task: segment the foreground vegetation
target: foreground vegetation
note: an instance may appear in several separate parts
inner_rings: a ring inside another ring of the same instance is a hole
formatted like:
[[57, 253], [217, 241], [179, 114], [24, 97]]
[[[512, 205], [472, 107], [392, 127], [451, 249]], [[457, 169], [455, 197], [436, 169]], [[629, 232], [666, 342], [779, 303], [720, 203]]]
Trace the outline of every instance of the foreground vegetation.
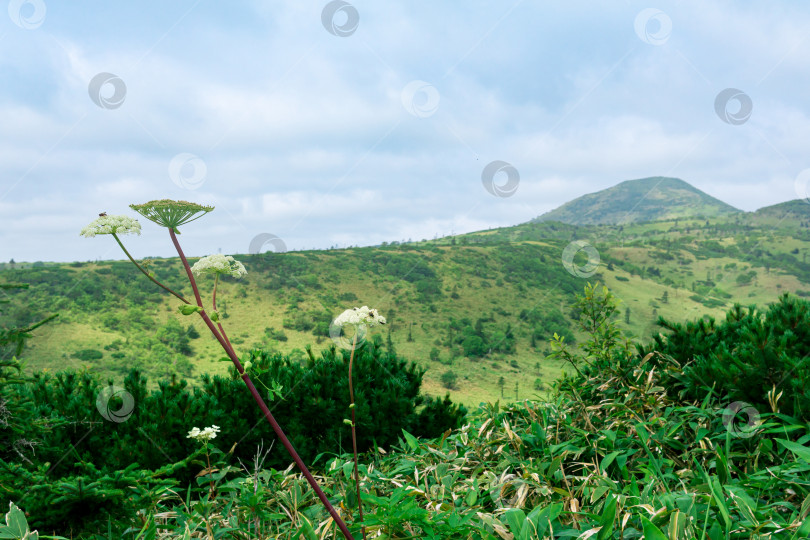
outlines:
[[[810, 324], [807, 302], [786, 296], [763, 318], [748, 310], [733, 309], [723, 323], [709, 323], [717, 340], [711, 349], [695, 355], [679, 345], [701, 336], [695, 326], [674, 326], [661, 346], [632, 346], [615, 324], [620, 308], [607, 289], [588, 286], [576, 307], [585, 338], [575, 350], [556, 338], [552, 355], [571, 365], [574, 374], [557, 382], [549, 400], [516, 402], [506, 407], [488, 403], [469, 415], [464, 425], [434, 438], [417, 438], [406, 430], [389, 448], [374, 447], [361, 456], [361, 487], [368, 537], [389, 538], [529, 539], [552, 538], [806, 538], [810, 532], [810, 420], [804, 388], [793, 385], [734, 386], [733, 378], [772, 376], [783, 381], [796, 374], [795, 355], [804, 342], [790, 338], [777, 342], [760, 363], [728, 364], [723, 349], [748, 334], [784, 336]], [[81, 538], [338, 538], [334, 524], [297, 472], [264, 464], [266, 449], [253, 448], [253, 460], [236, 460], [229, 441], [217, 439], [192, 451], [186, 459], [151, 471], [132, 466], [89, 482], [86, 475], [38, 490], [51, 495], [50, 507], [97, 508], [106, 500], [129, 513], [107, 516], [107, 523], [86, 521]], [[358, 502], [354, 490], [351, 453], [329, 453], [323, 455], [317, 479], [359, 539]], [[723, 388], [704, 378], [707, 371], [722, 368], [731, 379]], [[179, 484], [173, 473], [184, 467], [199, 471], [190, 484]], [[0, 484], [7, 489], [21, 472], [0, 475]], [[45, 481], [49, 464], [41, 464], [39, 477], [29, 476], [26, 481]], [[741, 403], [734, 391], [748, 392], [754, 403]], [[42, 524], [42, 516], [29, 515], [30, 525]], [[77, 537], [77, 531], [40, 528]]]

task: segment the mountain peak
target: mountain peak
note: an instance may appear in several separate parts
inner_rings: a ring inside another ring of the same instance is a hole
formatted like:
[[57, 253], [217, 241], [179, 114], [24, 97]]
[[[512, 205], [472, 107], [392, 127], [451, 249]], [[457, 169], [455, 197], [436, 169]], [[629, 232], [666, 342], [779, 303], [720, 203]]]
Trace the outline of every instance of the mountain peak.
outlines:
[[712, 217], [737, 213], [741, 211], [705, 193], [679, 178], [658, 176], [624, 181], [610, 188], [582, 196], [536, 218], [532, 221], [548, 221], [553, 220], [576, 225], [595, 224], [621, 224], [679, 218]]

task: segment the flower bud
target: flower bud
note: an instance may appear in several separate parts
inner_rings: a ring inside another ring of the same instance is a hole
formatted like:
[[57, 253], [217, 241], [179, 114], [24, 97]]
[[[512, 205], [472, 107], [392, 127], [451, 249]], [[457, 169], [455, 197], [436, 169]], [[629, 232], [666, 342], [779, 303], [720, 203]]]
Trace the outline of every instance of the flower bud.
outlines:
[[201, 311], [201, 308], [199, 306], [188, 304], [183, 304], [177, 309], [181, 314], [187, 316]]

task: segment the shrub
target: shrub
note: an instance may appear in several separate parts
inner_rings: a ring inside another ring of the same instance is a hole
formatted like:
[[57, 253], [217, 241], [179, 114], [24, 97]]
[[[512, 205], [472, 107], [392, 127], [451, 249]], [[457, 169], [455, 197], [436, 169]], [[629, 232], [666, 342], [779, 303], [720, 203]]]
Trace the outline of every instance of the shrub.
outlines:
[[101, 351], [94, 349], [83, 349], [73, 353], [71, 357], [84, 361], [89, 361], [98, 360], [104, 357]]
[[288, 340], [288, 336], [286, 334], [283, 330], [277, 330], [273, 327], [266, 327], [264, 330], [266, 336], [271, 339], [278, 341], [286, 342]]
[[448, 370], [443, 373], [440, 378], [442, 384], [445, 388], [449, 389], [453, 389], [456, 387], [456, 383], [458, 379], [458, 377], [452, 370]]
[[664, 338], [657, 334], [649, 346], [638, 348], [643, 355], [654, 350], [669, 355], [684, 365], [683, 376], [677, 383], [682, 396], [701, 400], [709, 393], [728, 402], [743, 401], [763, 410], [771, 410], [768, 394], [773, 389], [784, 394], [778, 402], [781, 412], [803, 419], [810, 418], [810, 371], [806, 368], [805, 359], [810, 353], [810, 302], [785, 293], [763, 313], [752, 306], [746, 309], [737, 304], [727, 312], [725, 321], [718, 324], [712, 317], [682, 324], [659, 318], [658, 325], [672, 332]]

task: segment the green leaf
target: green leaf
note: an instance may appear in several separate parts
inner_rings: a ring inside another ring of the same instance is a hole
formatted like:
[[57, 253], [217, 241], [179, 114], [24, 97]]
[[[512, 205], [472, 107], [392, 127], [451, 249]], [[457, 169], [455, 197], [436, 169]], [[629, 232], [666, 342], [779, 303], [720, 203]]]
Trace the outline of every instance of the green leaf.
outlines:
[[725, 499], [722, 488], [719, 483], [717, 477], [707, 477], [708, 485], [711, 493], [714, 499], [717, 504], [724, 521], [728, 530], [731, 525], [731, 521], [728, 509], [725, 503]]
[[412, 435], [406, 431], [407, 430], [402, 429], [403, 434], [409, 446], [414, 453], [418, 450], [419, 446], [418, 440]]
[[791, 538], [791, 540], [796, 540], [810, 537], [810, 519], [805, 519], [805, 520], [796, 532]]
[[759, 527], [760, 523], [755, 514], [757, 507], [756, 503], [745, 490], [742, 486], [727, 486], [726, 488], [733, 497], [740, 511], [755, 527]]
[[701, 440], [707, 435], [712, 432], [711, 431], [711, 430], [704, 428], [699, 428], [696, 435], [695, 439], [695, 443], [699, 442]]
[[685, 528], [688, 521], [688, 516], [679, 510], [675, 510], [671, 515], [668, 528], [669, 538], [680, 538], [684, 537]]
[[504, 513], [504, 517], [510, 530], [515, 536], [519, 535], [526, 519], [526, 515], [521, 509], [515, 508], [511, 508]]
[[600, 520], [600, 524], [601, 528], [597, 536], [597, 540], [604, 540], [612, 537], [612, 536], [616, 514], [617, 499], [610, 495], [610, 499], [606, 502], [602, 516]]
[[788, 440], [776, 439], [777, 442], [784, 447], [794, 453], [797, 457], [801, 458], [804, 462], [810, 463], [810, 448], [804, 446]]
[[464, 499], [466, 506], [471, 507], [475, 505], [478, 499], [478, 494], [477, 490], [470, 490], [467, 494]]
[[563, 505], [560, 503], [556, 503], [544, 508], [540, 506], [535, 507], [529, 514], [527, 518], [534, 526], [536, 530], [536, 538], [544, 538], [545, 533], [549, 526], [550, 522], [556, 519], [562, 511]]
[[640, 518], [643, 526], [644, 540], [668, 540], [667, 538], [659, 528], [653, 524], [645, 517], [641, 516]]
[[607, 486], [600, 486], [595, 488], [590, 497], [591, 504], [600, 499], [604, 494], [608, 492], [610, 488]]
[[0, 539], [23, 539], [27, 534], [29, 528], [24, 514], [17, 506], [10, 502], [10, 509], [5, 517], [6, 525], [0, 527]]
[[344, 475], [346, 479], [350, 479], [352, 478], [353, 468], [354, 465], [352, 461], [347, 461], [347, 462], [343, 464], [342, 468]]
[[602, 473], [606, 473], [607, 469], [610, 465], [621, 452], [616, 451], [609, 454], [605, 456], [602, 460], [600, 464], [600, 469]]

